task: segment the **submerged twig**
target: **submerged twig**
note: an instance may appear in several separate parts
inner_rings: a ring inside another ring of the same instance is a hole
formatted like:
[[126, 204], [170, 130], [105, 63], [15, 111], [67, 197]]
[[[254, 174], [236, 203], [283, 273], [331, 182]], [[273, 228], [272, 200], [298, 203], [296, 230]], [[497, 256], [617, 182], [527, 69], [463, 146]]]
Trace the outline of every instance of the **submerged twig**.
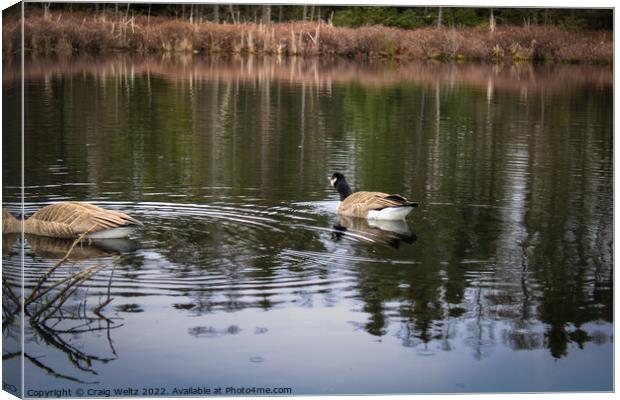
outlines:
[[[109, 263], [105, 265], [96, 265], [77, 272], [66, 278], [62, 281], [63, 283], [69, 281], [69, 283], [54, 297], [40, 308], [32, 317], [33, 319], [37, 319], [42, 313], [53, 305], [55, 310], [59, 309], [69, 296], [66, 294], [70, 289], [82, 282], [88, 279], [98, 272], [108, 267]], [[115, 261], [120, 257], [117, 257], [113, 260]], [[59, 287], [59, 284], [54, 285]], [[60, 304], [55, 302], [60, 301]], [[73, 291], [69, 293], [70, 295]]]
[[95, 226], [93, 226], [77, 238], [70, 247], [64, 257], [57, 262], [41, 277], [29, 296], [25, 301], [25, 305], [26, 304], [33, 300], [30, 298], [37, 293], [37, 292], [53, 272], [62, 264], [69, 258], [75, 247]]
[[110, 274], [107, 291], [107, 299], [96, 307], [94, 308], [93, 313], [99, 316], [107, 321], [109, 321], [109, 320], [99, 312], [113, 300], [113, 298], [111, 298], [111, 285], [116, 265], [117, 264], [113, 264], [111, 273]]
[[44, 370], [51, 375], [57, 378], [60, 378], [76, 382], [83, 384], [95, 384], [100, 383], [97, 381], [89, 381], [89, 382], [81, 380], [80, 379], [58, 373], [52, 368], [45, 365], [39, 361], [34, 357], [27, 355], [29, 354], [24, 354], [24, 357], [29, 360], [35, 365], [40, 368]]
[[[79, 280], [81, 281], [86, 279], [95, 274], [94, 273], [90, 274], [89, 273], [94, 269], [99, 268], [96, 272], [98, 272], [103, 269], [104, 269], [110, 265], [108, 264], [102, 266], [98, 265], [94, 266], [78, 271], [67, 277], [61, 280], [56, 282], [48, 287], [43, 291], [33, 296], [32, 292], [26, 302], [26, 306], [34, 302], [49, 293], [54, 289], [66, 282], [73, 280]], [[111, 262], [115, 262], [121, 256], [116, 256]], [[81, 276], [87, 274], [89, 275], [85, 277]]]

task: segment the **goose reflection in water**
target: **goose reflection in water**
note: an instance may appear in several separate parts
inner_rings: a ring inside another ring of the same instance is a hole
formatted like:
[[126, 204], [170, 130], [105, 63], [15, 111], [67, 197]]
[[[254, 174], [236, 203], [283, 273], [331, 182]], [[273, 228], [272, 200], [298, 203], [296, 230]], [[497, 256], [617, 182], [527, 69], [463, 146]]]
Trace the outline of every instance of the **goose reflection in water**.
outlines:
[[5, 256], [10, 254], [18, 240], [20, 235], [19, 233], [10, 233], [6, 234], [2, 234], [2, 256]]
[[[109, 239], [101, 240], [93, 239], [81, 242], [75, 245], [66, 259], [77, 261], [83, 261], [91, 259], [108, 257], [133, 252], [139, 249], [138, 243], [134, 240], [121, 238], [117, 239]], [[25, 239], [36, 256], [48, 259], [60, 259], [66, 256], [69, 251], [74, 244], [74, 240], [55, 238], [35, 235], [25, 234]], [[20, 234], [16, 233], [2, 234], [2, 256], [9, 255], [18, 241]]]
[[[67, 259], [83, 261], [91, 259], [108, 257], [136, 251], [139, 248], [137, 242], [129, 239], [109, 239], [99, 240], [94, 239], [83, 241], [74, 246]], [[73, 245], [74, 240], [47, 237], [25, 234], [26, 241], [38, 257], [50, 259], [60, 259], [66, 256]]]
[[396, 248], [400, 247], [401, 242], [412, 244], [417, 240], [417, 235], [412, 231], [405, 220], [370, 220], [363, 218], [359, 218], [344, 216], [340, 216], [338, 224], [333, 227], [332, 239], [338, 241], [346, 235], [362, 236], [373, 241], [382, 242], [392, 247]]

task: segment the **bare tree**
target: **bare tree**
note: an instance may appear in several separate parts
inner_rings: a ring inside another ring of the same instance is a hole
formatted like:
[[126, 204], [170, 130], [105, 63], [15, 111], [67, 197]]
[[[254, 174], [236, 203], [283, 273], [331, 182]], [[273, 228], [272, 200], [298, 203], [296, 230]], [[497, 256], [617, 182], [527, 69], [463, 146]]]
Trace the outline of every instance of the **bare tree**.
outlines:
[[269, 5], [262, 5], [262, 11], [261, 20], [263, 24], [269, 24], [271, 19], [271, 6]]
[[213, 22], [218, 23], [220, 22], [219, 10], [219, 6], [220, 5], [217, 4], [213, 5]]
[[233, 4], [229, 4], [229, 9], [231, 17], [231, 19], [233, 23], [237, 23], [237, 20], [235, 16], [235, 12], [233, 6]]
[[43, 6], [44, 14], [44, 19], [46, 19], [46, 20], [50, 18], [49, 8], [51, 3], [43, 3], [42, 6]]
[[443, 8], [441, 7], [439, 7], [438, 12], [437, 27], [440, 28], [442, 27], [442, 18]]

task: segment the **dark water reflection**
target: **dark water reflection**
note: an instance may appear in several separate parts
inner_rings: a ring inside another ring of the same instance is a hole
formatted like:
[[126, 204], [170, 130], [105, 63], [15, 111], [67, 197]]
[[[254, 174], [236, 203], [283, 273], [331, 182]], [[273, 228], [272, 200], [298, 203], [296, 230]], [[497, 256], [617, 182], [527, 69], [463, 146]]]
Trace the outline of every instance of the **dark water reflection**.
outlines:
[[[44, 324], [26, 324], [26, 353], [46, 365], [26, 361], [26, 383], [35, 388], [52, 388], [69, 381], [96, 388], [138, 383], [143, 386], [226, 385], [291, 386], [295, 393], [366, 393], [581, 390], [612, 390], [613, 175], [612, 70], [592, 67], [437, 65], [359, 65], [342, 62], [308, 63], [272, 60], [118, 59], [30, 60], [26, 66], [25, 215], [52, 201], [85, 200], [133, 214], [147, 225], [128, 242], [109, 247], [93, 242], [53, 274], [59, 280], [98, 264], [106, 267], [84, 281]], [[335, 212], [338, 196], [327, 184], [327, 175], [336, 170], [344, 172], [355, 187], [398, 192], [421, 203], [405, 223], [388, 225], [339, 218]], [[13, 105], [5, 100], [5, 133], [3, 137], [3, 205], [19, 212], [19, 139]], [[26, 296], [66, 246], [26, 236], [24, 269]], [[3, 273], [13, 285], [19, 272], [19, 247], [3, 246]], [[18, 99], [18, 85], [5, 65], [4, 99]]]

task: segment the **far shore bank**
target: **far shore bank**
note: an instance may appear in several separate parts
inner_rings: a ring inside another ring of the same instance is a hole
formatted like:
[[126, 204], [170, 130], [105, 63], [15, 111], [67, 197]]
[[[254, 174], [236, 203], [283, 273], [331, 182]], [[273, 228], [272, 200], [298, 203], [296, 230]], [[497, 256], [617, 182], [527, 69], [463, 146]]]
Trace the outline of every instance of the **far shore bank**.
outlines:
[[[570, 32], [554, 27], [539, 26], [519, 27], [497, 27], [493, 32], [487, 28], [428, 28], [409, 30], [379, 26], [368, 26], [356, 28], [336, 27], [325, 23], [307, 22], [274, 23], [266, 25], [253, 23], [223, 24], [200, 22], [165, 17], [127, 16], [111, 14], [62, 11], [48, 14], [31, 12], [26, 15], [24, 43], [27, 51], [34, 54], [67, 53], [96, 54], [115, 52], [144, 53], [163, 53], [248, 54], [309, 57], [340, 56], [361, 59], [429, 60], [507, 62], [537, 61], [563, 63], [611, 64], [613, 60], [613, 32], [603, 31]], [[3, 53], [8, 54], [18, 51], [21, 41], [21, 24], [19, 19], [10, 18], [3, 21]]]

